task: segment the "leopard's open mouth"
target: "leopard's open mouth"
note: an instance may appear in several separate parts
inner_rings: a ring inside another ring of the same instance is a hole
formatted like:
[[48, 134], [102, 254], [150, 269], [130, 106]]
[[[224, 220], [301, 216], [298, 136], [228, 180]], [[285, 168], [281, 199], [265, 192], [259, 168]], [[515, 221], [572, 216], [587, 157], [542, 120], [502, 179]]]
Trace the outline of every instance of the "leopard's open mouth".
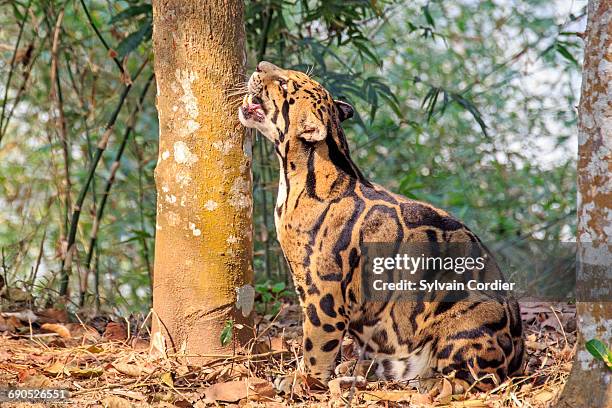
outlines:
[[258, 96], [254, 96], [250, 93], [243, 98], [243, 102], [240, 111], [242, 117], [246, 121], [253, 120], [256, 122], [260, 123], [264, 121], [265, 117], [263, 106], [263, 101]]

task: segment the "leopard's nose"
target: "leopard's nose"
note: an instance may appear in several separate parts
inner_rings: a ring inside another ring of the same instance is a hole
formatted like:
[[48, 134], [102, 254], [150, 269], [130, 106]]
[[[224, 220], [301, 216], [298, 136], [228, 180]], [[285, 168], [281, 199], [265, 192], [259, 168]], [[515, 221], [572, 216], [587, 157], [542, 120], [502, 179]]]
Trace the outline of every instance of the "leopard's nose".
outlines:
[[262, 61], [258, 63], [256, 68], [256, 72], [264, 73], [268, 73], [277, 70], [281, 69], [280, 68], [273, 64], [269, 62], [266, 61]]

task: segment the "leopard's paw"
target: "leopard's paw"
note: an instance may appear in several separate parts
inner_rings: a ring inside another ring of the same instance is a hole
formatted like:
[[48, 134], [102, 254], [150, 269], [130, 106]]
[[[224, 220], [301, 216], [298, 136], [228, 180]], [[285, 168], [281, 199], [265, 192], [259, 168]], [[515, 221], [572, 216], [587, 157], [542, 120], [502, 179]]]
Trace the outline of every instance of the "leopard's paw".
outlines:
[[335, 372], [336, 376], [360, 376], [372, 380], [376, 380], [376, 364], [371, 360], [350, 360], [341, 363], [335, 367]]
[[274, 387], [279, 393], [290, 396], [302, 396], [308, 394], [312, 390], [319, 390], [326, 389], [326, 383], [319, 380], [300, 371], [295, 371], [295, 372], [285, 375], [278, 376], [274, 381]]

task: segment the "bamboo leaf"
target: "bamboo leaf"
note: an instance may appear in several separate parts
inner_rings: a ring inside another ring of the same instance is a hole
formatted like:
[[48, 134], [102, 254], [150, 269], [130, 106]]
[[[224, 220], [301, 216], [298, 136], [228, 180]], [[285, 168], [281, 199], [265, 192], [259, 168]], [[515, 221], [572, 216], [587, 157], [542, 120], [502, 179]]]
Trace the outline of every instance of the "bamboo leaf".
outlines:
[[123, 10], [119, 13], [112, 17], [109, 23], [112, 24], [116, 24], [116, 23], [130, 18], [135, 16], [144, 15], [142, 14], [151, 15], [152, 13], [152, 6], [149, 4], [140, 4], [142, 5], [137, 5], [129, 7]]
[[475, 105], [470, 101], [464, 97], [460, 95], [455, 93], [450, 94], [451, 99], [456, 102], [469, 112], [476, 121], [480, 127], [484, 135], [488, 138], [487, 127], [482, 117], [481, 114]]
[[117, 50], [118, 58], [121, 59], [123, 58], [132, 51], [140, 45], [143, 41], [147, 41], [151, 38], [152, 32], [152, 21], [148, 18], [141, 27], [137, 31], [132, 33], [127, 37], [118, 45]]
[[430, 26], [435, 28], [435, 22], [430, 12], [429, 8], [429, 4], [426, 5], [422, 8], [424, 15], [427, 22]]
[[556, 51], [563, 56], [563, 57], [577, 66], [579, 66], [578, 62], [568, 49], [567, 49], [565, 45], [559, 42], [558, 41], [555, 45], [555, 47]]

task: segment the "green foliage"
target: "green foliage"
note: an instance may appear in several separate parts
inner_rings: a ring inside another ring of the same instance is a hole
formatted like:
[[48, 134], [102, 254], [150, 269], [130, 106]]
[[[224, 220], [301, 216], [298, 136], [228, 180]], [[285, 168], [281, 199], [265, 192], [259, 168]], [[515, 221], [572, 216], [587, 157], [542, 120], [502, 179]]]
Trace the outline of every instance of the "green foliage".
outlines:
[[255, 290], [258, 296], [256, 306], [256, 310], [261, 314], [270, 314], [274, 316], [280, 311], [282, 304], [282, 298], [290, 298], [295, 295], [290, 291], [286, 290], [286, 284], [283, 282], [278, 282], [274, 283], [271, 281], [267, 281], [263, 283], [255, 285]]
[[131, 5], [117, 14], [113, 16], [109, 22], [112, 25], [141, 16], [145, 15], [148, 19], [152, 18], [152, 6], [149, 4], [139, 4], [135, 5]]
[[116, 50], [118, 59], [122, 59], [144, 42], [148, 42], [151, 38], [152, 32], [152, 6], [149, 4], [134, 4], [124, 9], [110, 19], [109, 24], [114, 26], [125, 25], [129, 26], [136, 22], [138, 23], [138, 28], [122, 40], [117, 46]]
[[609, 369], [612, 370], [612, 351], [601, 341], [597, 339], [591, 339], [585, 343], [585, 348], [596, 360], [604, 362]]
[[152, 33], [152, 19], [148, 18], [142, 22], [139, 28], [135, 31], [129, 34], [126, 38], [121, 41], [117, 47], [118, 58], [122, 59], [128, 54], [139, 46], [142, 42], [150, 40]]
[[227, 345], [231, 342], [233, 338], [234, 322], [232, 319], [228, 319], [225, 324], [220, 336], [220, 342], [222, 346], [226, 346]]

